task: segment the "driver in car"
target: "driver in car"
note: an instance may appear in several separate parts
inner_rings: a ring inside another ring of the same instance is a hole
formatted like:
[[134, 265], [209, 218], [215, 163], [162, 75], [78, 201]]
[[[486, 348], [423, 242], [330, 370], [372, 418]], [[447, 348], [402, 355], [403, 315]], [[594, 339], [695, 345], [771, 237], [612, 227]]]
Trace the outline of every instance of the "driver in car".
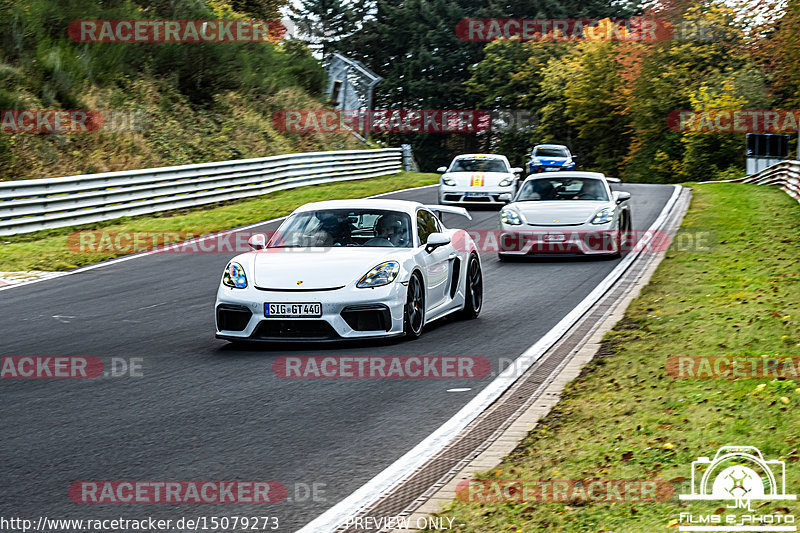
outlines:
[[386, 239], [394, 246], [404, 246], [407, 239], [403, 221], [399, 216], [392, 214], [385, 214], [379, 218], [375, 225], [376, 237]]
[[573, 199], [586, 200], [597, 200], [602, 199], [604, 191], [598, 180], [591, 179], [583, 182], [580, 192], [573, 197]]
[[350, 238], [350, 228], [345, 218], [330, 214], [327, 214], [320, 218], [320, 228], [317, 233], [317, 241], [316, 246], [341, 246], [347, 244]]

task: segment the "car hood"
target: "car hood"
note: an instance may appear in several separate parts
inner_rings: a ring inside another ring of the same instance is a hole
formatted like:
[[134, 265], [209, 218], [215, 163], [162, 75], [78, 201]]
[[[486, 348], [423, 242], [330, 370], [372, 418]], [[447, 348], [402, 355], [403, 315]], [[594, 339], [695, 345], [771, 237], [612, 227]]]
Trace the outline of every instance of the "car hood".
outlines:
[[385, 261], [399, 257], [404, 249], [385, 247], [362, 248], [352, 247], [331, 247], [327, 248], [272, 248], [254, 253], [253, 265], [255, 286], [262, 289], [305, 290], [338, 288], [358, 280], [372, 268]]
[[482, 186], [496, 186], [504, 179], [513, 178], [515, 174], [500, 172], [452, 172], [442, 176], [454, 179], [457, 186], [464, 187], [477, 186], [482, 180]]
[[509, 206], [520, 212], [528, 224], [546, 226], [578, 225], [590, 222], [598, 210], [611, 204], [604, 201], [576, 200], [558, 200], [556, 201], [527, 201], [514, 203]]

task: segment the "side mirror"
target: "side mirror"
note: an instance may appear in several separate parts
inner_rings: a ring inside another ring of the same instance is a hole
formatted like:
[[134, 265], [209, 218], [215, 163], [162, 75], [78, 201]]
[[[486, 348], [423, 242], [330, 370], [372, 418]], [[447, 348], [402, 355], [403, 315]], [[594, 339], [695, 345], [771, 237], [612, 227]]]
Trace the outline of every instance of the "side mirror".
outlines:
[[451, 243], [451, 237], [443, 233], [431, 233], [428, 237], [426, 244], [426, 251], [430, 253], [435, 250], [435, 249]]
[[574, 161], [578, 160], [576, 159], [578, 158], [574, 155], [571, 155], [571, 159]]
[[512, 169], [511, 167], [511, 172], [515, 174], [519, 174], [523, 172], [523, 169], [519, 167], [513, 167]]
[[445, 173], [447, 171], [447, 167], [442, 166], [437, 168], [436, 172], [441, 173]]
[[254, 250], [260, 250], [266, 248], [266, 236], [263, 234], [253, 234], [248, 240], [248, 245]]
[[620, 204], [625, 201], [629, 200], [631, 198], [631, 194], [628, 192], [620, 191], [616, 191], [612, 193], [616, 204]]

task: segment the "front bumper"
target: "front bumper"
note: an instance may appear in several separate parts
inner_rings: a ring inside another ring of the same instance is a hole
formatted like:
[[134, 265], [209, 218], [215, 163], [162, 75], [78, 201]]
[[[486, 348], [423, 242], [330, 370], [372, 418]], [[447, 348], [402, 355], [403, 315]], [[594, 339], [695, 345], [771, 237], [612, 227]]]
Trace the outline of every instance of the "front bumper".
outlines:
[[529, 174], [532, 174], [548, 172], [567, 171], [571, 171], [575, 169], [575, 164], [569, 165], [558, 165], [552, 164], [550, 165], [529, 165]]
[[515, 191], [514, 187], [472, 187], [466, 188], [455, 186], [439, 186], [439, 204], [461, 204], [468, 203], [473, 204], [504, 205], [511, 201], [514, 195]]
[[[235, 289], [223, 286], [218, 290], [215, 308], [216, 322], [216, 337], [220, 339], [275, 342], [301, 342], [390, 337], [400, 335], [403, 331], [403, 316], [406, 299], [406, 285], [396, 280], [389, 285], [372, 289], [359, 289], [349, 285], [341, 289], [314, 291], [276, 291], [262, 290], [249, 286], [244, 289]], [[267, 318], [264, 313], [265, 303], [321, 303], [322, 316], [310, 318]]]
[[559, 227], [501, 224], [498, 242], [498, 253], [507, 256], [547, 255], [563, 255], [567, 254], [590, 255], [597, 255], [616, 254], [620, 252], [619, 243], [619, 232], [613, 229], [611, 224], [596, 225], [564, 226]]

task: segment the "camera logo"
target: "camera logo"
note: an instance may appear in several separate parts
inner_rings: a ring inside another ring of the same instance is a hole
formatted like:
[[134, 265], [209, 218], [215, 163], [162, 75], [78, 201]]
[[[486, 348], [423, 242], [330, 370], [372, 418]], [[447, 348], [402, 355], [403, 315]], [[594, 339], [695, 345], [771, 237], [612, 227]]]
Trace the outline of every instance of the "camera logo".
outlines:
[[[680, 512], [679, 531], [797, 531], [794, 516], [789, 514], [756, 514], [751, 505], [753, 500], [766, 501], [797, 500], [795, 494], [786, 494], [785, 479], [785, 462], [776, 459], [766, 460], [758, 449], [752, 446], [722, 446], [711, 460], [707, 457], [700, 457], [692, 463], [691, 480], [691, 494], [680, 494], [679, 499], [684, 501], [711, 500], [725, 500], [729, 514], [699, 515]], [[736, 514], [740, 510], [743, 514]]]

